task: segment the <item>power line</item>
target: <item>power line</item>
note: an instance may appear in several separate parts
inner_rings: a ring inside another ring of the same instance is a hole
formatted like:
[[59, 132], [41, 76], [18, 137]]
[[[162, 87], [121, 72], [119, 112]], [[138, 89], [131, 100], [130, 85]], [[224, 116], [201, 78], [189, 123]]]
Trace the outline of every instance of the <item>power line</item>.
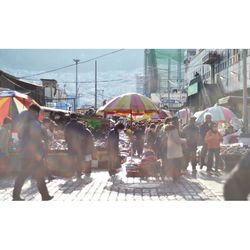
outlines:
[[[35, 74], [19, 77], [16, 78], [19, 79], [25, 79], [31, 77], [40, 75], [53, 72], [56, 71], [66, 68], [70, 67], [75, 66], [75, 64], [72, 64], [58, 68], [42, 72]], [[77, 63], [80, 64], [86, 63], [97, 59], [99, 59], [109, 55], [117, 53], [126, 49], [120, 49], [118, 50], [117, 50], [107, 53], [101, 55], [84, 61]]]
[[[125, 80], [123, 79], [114, 79], [112, 80], [107, 80], [97, 81], [100, 82], [115, 82]], [[78, 81], [78, 83], [94, 83], [94, 81]], [[72, 81], [65, 81], [63, 82], [58, 82], [61, 83], [75, 83]]]

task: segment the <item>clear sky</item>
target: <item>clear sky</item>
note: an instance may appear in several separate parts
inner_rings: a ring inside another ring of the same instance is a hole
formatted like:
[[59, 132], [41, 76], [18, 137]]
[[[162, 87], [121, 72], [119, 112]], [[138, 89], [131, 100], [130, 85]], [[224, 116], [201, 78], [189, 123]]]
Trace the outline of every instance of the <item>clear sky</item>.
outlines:
[[[8, 69], [11, 73], [16, 74], [15, 72], [28, 71], [33, 72], [38, 71], [36, 72], [44, 71], [68, 65], [73, 63], [73, 59], [76, 58], [80, 59], [82, 61], [90, 59], [103, 54], [111, 52], [117, 49], [50, 49], [0, 49], [0, 68]], [[143, 49], [127, 49], [111, 55], [102, 58], [98, 60], [99, 71], [103, 72], [106, 71], [115, 71], [119, 70], [128, 71], [133, 71], [136, 69], [143, 67]], [[82, 71], [88, 72], [93, 71], [93, 66], [94, 62], [90, 62], [85, 64], [79, 65], [79, 71], [84, 70]], [[74, 67], [61, 70], [57, 72], [66, 72], [75, 71]], [[47, 76], [43, 74], [43, 77], [49, 77], [49, 73]]]
[[[81, 62], [119, 49], [0, 49], [0, 69], [17, 77], [27, 76], [65, 66], [72, 64], [74, 64], [73, 58], [80, 59]], [[109, 55], [97, 60], [98, 64], [98, 89], [104, 89], [104, 98], [109, 99], [117, 95], [129, 92], [135, 92], [136, 86], [135, 74], [143, 74], [144, 60], [144, 49], [126, 49], [114, 54]], [[65, 86], [68, 93], [73, 95], [75, 92], [75, 66], [41, 75], [31, 77], [30, 80], [38, 80], [44, 78], [56, 79], [61, 87]], [[78, 65], [78, 81], [94, 81], [94, 61], [81, 64]], [[93, 103], [94, 83], [82, 83], [80, 86], [79, 93], [85, 95], [82, 99], [82, 104], [89, 104]], [[108, 81], [112, 79], [112, 82], [100, 82], [103, 81]]]

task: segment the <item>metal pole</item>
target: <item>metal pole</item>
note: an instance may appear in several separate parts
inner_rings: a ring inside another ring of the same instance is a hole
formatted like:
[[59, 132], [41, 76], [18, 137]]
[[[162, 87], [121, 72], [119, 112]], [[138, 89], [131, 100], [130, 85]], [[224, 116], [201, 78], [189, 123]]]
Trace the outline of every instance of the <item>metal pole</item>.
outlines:
[[97, 61], [95, 61], [95, 105], [94, 106], [96, 110], [97, 108]]
[[181, 81], [182, 77], [181, 70], [181, 63], [182, 65], [181, 57], [181, 53], [182, 53], [181, 49], [178, 49], [178, 57], [177, 72], [177, 76], [178, 74], [177, 78], [178, 79], [177, 81], [178, 87], [180, 90]]
[[170, 81], [171, 77], [170, 79], [171, 75], [170, 77], [171, 73], [171, 60], [169, 57], [168, 62], [168, 109], [170, 109]]
[[242, 63], [243, 81], [243, 122], [244, 132], [247, 133], [248, 133], [248, 118], [247, 101], [247, 95], [248, 97], [247, 88], [247, 49], [243, 49], [242, 52]]
[[75, 112], [78, 106], [78, 64], [80, 60], [78, 59], [73, 59], [73, 60], [76, 64], [76, 83], [75, 98]]

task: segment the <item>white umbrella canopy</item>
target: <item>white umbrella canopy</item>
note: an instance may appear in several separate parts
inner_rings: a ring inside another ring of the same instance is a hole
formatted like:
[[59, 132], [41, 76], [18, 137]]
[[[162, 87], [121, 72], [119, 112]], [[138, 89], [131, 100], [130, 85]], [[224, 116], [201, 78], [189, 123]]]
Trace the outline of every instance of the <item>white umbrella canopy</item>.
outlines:
[[229, 109], [225, 107], [216, 105], [215, 106], [208, 108], [202, 111], [201, 113], [197, 114], [197, 117], [196, 122], [199, 123], [203, 123], [204, 121], [205, 115], [208, 113], [212, 115], [212, 120], [215, 122], [229, 122], [233, 119], [238, 119], [234, 113]]

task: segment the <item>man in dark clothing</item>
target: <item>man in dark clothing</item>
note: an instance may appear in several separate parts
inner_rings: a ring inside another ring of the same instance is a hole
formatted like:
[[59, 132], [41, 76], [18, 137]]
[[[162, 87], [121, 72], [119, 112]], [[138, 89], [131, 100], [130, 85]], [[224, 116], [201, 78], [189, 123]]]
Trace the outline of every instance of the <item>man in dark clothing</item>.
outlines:
[[135, 154], [137, 152], [138, 157], [140, 157], [142, 155], [144, 143], [144, 131], [142, 127], [141, 127], [137, 124], [134, 131], [133, 136], [133, 150]]
[[36, 180], [38, 189], [42, 197], [43, 202], [44, 201], [50, 200], [54, 197], [49, 195], [47, 187], [45, 181], [46, 169], [44, 165], [44, 161], [45, 149], [44, 144], [42, 140], [42, 129], [41, 124], [38, 120], [39, 113], [41, 108], [35, 105], [31, 105], [27, 111], [25, 123], [22, 125], [22, 129], [19, 131], [20, 145], [21, 151], [20, 149], [21, 168], [20, 172], [16, 179], [13, 192], [13, 200], [23, 200], [20, 196], [22, 187], [24, 183], [28, 176], [33, 176]]
[[91, 182], [92, 180], [90, 176], [91, 176], [91, 163], [94, 153], [95, 149], [93, 135], [89, 129], [85, 126], [83, 127], [82, 136], [82, 144], [81, 149], [82, 147], [82, 153], [84, 164], [84, 171], [85, 175], [84, 180], [87, 182]]
[[108, 137], [107, 148], [109, 155], [109, 174], [111, 177], [116, 175], [115, 174], [117, 173], [117, 169], [121, 168], [120, 154], [119, 147], [119, 132], [123, 130], [126, 127], [121, 123], [117, 123], [114, 128], [110, 130]]
[[184, 156], [185, 154], [185, 169], [183, 170], [186, 170], [190, 161], [191, 161], [193, 174], [194, 173], [196, 173], [196, 164], [197, 166], [196, 154], [199, 137], [199, 129], [195, 124], [196, 119], [195, 117], [191, 117], [190, 119], [190, 123], [183, 128], [182, 133], [183, 137], [186, 138], [187, 142], [187, 146], [185, 149]]
[[205, 120], [203, 124], [200, 127], [200, 136], [202, 148], [201, 152], [201, 156], [200, 169], [202, 169], [205, 164], [205, 159], [207, 154], [208, 148], [207, 150], [207, 145], [204, 140], [207, 133], [211, 128], [212, 124], [212, 115], [208, 113], [205, 116]]
[[[86, 156], [93, 152], [94, 145], [92, 135], [91, 133], [81, 122], [77, 121], [77, 115], [75, 114], [71, 114], [70, 116], [71, 120], [66, 125], [64, 133], [66, 142], [67, 142], [68, 146], [68, 151], [69, 155], [72, 159], [72, 165], [77, 175], [77, 179], [81, 180], [82, 172], [82, 167], [85, 162], [84, 161], [86, 160]], [[87, 171], [86, 169], [86, 163], [84, 166], [86, 176], [90, 177], [91, 172], [91, 168], [89, 166]], [[88, 156], [88, 161], [92, 161], [90, 160]]]
[[70, 116], [71, 120], [66, 124], [64, 132], [66, 142], [68, 145], [68, 150], [69, 156], [72, 160], [72, 165], [75, 171], [76, 171], [77, 179], [81, 179], [82, 171], [82, 159], [83, 161], [82, 147], [83, 145], [82, 136], [84, 132], [84, 125], [81, 123], [77, 121], [77, 115], [73, 113]]
[[156, 128], [155, 124], [151, 124], [148, 130], [146, 137], [146, 141], [147, 147], [153, 150], [154, 152], [155, 150], [155, 145], [156, 137], [155, 128]]

